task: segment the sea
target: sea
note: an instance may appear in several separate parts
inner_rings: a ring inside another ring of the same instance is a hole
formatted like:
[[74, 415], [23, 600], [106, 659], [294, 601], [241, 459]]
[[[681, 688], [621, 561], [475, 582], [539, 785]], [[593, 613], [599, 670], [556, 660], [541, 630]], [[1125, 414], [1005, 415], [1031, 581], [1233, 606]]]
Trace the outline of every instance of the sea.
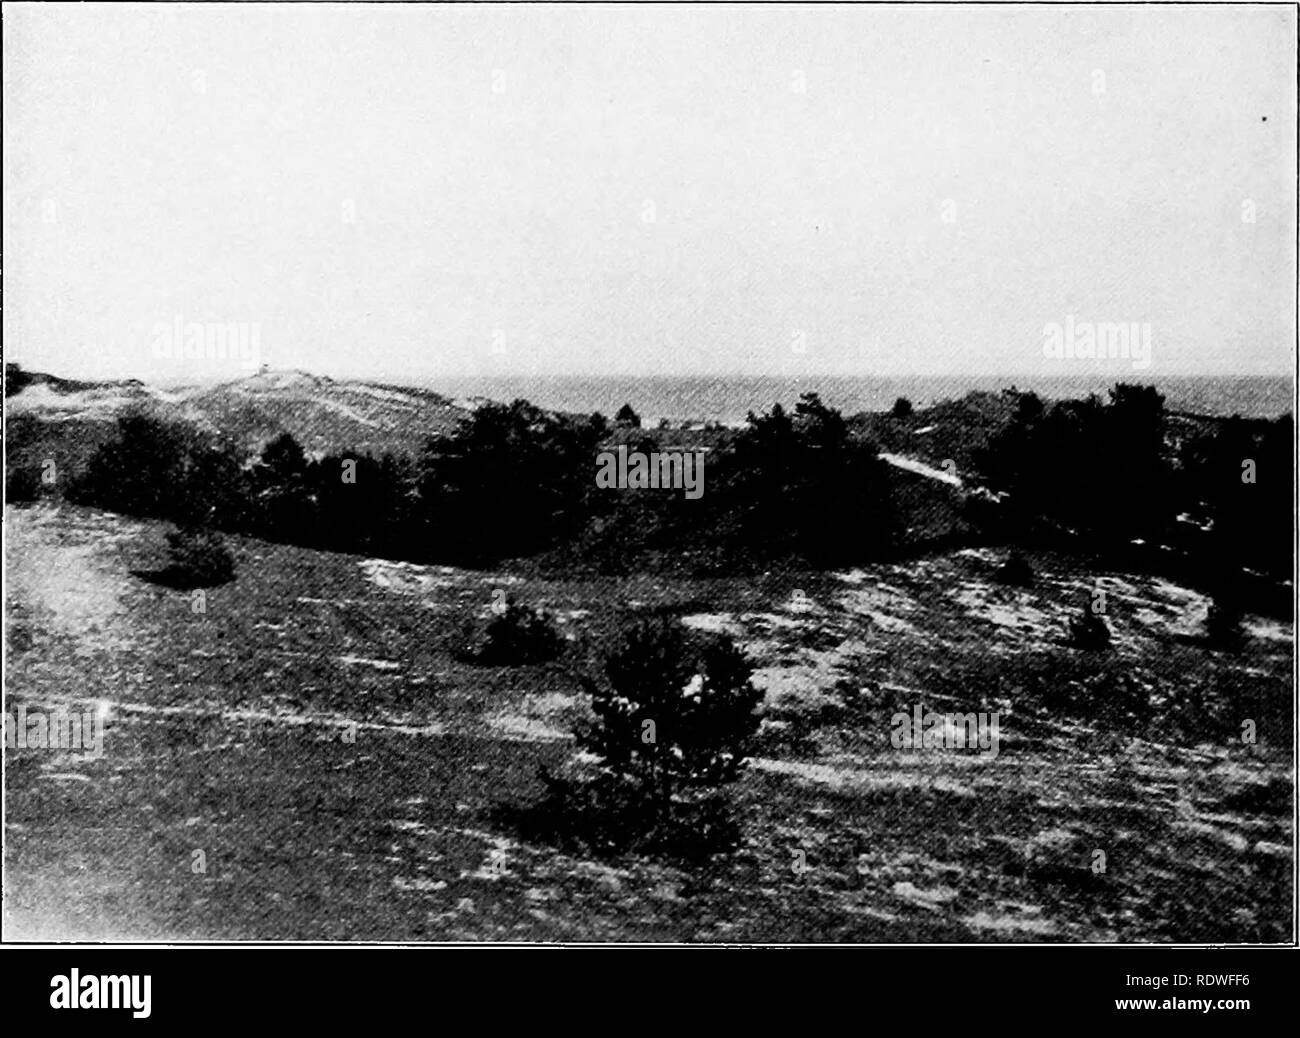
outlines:
[[[1011, 387], [1050, 399], [1084, 398], [1094, 393], [1104, 399], [1117, 380], [1113, 377], [1082, 375], [1058, 376], [781, 376], [490, 376], [443, 377], [419, 384], [461, 402], [481, 398], [502, 401], [524, 398], [545, 409], [576, 413], [600, 412], [609, 417], [628, 402], [648, 426], [666, 417], [671, 423], [717, 421], [733, 426], [743, 424], [749, 411], [768, 411], [775, 402], [791, 408], [802, 393], [817, 392], [824, 403], [846, 414], [889, 409], [898, 397], [907, 397], [917, 408], [962, 397], [972, 391], [996, 392]], [[1166, 410], [1213, 416], [1274, 417], [1293, 412], [1295, 385], [1293, 378], [1272, 376], [1183, 376], [1130, 379], [1154, 385], [1164, 395]]]

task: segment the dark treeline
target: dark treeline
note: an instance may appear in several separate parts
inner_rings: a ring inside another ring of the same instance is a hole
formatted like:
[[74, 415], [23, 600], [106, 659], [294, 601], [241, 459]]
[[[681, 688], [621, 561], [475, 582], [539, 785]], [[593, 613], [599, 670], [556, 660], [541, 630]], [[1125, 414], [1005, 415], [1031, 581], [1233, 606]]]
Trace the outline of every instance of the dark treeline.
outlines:
[[572, 531], [581, 516], [596, 444], [604, 433], [603, 423], [550, 416], [520, 400], [510, 405], [487, 405], [472, 413], [452, 436], [432, 440], [419, 462], [387, 453], [380, 458], [348, 452], [311, 459], [289, 433], [281, 434], [252, 459], [242, 457], [234, 446], [149, 417], [134, 415], [120, 419], [117, 439], [98, 449], [67, 492], [71, 500], [128, 514], [165, 519], [184, 525], [203, 525], [319, 549], [364, 553], [400, 559], [476, 564], [532, 553]]
[[1293, 572], [1293, 543], [1295, 523], [1293, 448], [1295, 444], [1294, 423], [1290, 415], [1270, 421], [1251, 421], [1235, 417], [1225, 422], [1215, 433], [1205, 433], [1189, 439], [1181, 453], [1173, 484], [1173, 499], [1179, 509], [1209, 524], [1212, 549], [1207, 553], [1214, 561], [1213, 580], [1227, 581], [1236, 566], [1244, 566], [1277, 580], [1289, 580]]
[[[643, 429], [629, 406], [611, 423], [599, 414], [583, 417], [550, 413], [524, 401], [485, 404], [463, 419], [452, 433], [430, 439], [419, 458], [341, 453], [311, 459], [288, 433], [251, 458], [194, 430], [136, 414], [120, 419], [116, 440], [99, 448], [66, 492], [72, 500], [114, 511], [243, 533], [309, 547], [414, 561], [480, 566], [529, 556], [560, 568], [623, 572], [676, 565], [700, 572], [737, 571], [781, 562], [829, 567], [886, 558], [908, 548], [909, 506], [893, 491], [903, 476], [883, 463], [874, 444], [851, 433], [842, 415], [806, 393], [791, 412], [777, 404], [732, 435], [716, 439], [706, 455], [703, 498], [690, 501], [681, 490], [609, 490], [596, 486], [597, 455], [617, 442], [647, 453], [683, 443]], [[1018, 394], [1013, 416], [975, 457], [978, 480], [1003, 495], [1001, 504], [972, 518], [981, 538], [1024, 544], [1050, 529], [1058, 545], [1100, 552], [1135, 541], [1172, 546], [1224, 573], [1247, 567], [1281, 580], [1291, 569], [1292, 419], [1176, 422], [1153, 387], [1119, 384], [1108, 396], [1047, 404], [1032, 394]], [[22, 473], [12, 472], [9, 491], [18, 490]]]
[[[876, 444], [851, 436], [843, 417], [812, 393], [803, 395], [791, 413], [777, 403], [767, 414], [750, 413], [745, 428], [704, 454], [704, 493], [698, 500], [687, 500], [681, 491], [592, 492], [587, 519], [577, 537], [555, 547], [547, 557], [561, 569], [590, 568], [606, 573], [630, 572], [640, 568], [679, 569], [699, 573], [720, 573], [763, 569], [775, 564], [830, 566], [882, 558], [895, 553], [901, 544], [899, 515], [891, 494], [890, 469], [879, 459]], [[647, 454], [681, 442], [674, 433], [666, 441], [649, 433], [626, 440], [629, 450]]]
[[[545, 555], [614, 570], [625, 569], [645, 552], [675, 552], [699, 565], [729, 567], [779, 558], [829, 564], [878, 555], [892, 546], [885, 471], [873, 445], [851, 439], [842, 417], [808, 393], [790, 415], [778, 404], [769, 414], [755, 415], [727, 447], [707, 454], [703, 500], [686, 500], [681, 489], [618, 492], [596, 486], [597, 456], [614, 431], [603, 416], [577, 417], [553, 414], [524, 401], [480, 406], [449, 435], [432, 438], [419, 459], [343, 453], [312, 459], [287, 432], [268, 444], [255, 458], [243, 458], [233, 446], [141, 414], [123, 417], [115, 440], [99, 448], [67, 491], [70, 500], [131, 515], [164, 519], [186, 526], [206, 526], [309, 547], [417, 561], [483, 566], [505, 559]], [[656, 451], [659, 445], [649, 437], [630, 449]], [[619, 428], [636, 429], [625, 417]]]
[[1154, 386], [1118, 384], [1104, 403], [1097, 396], [1047, 405], [1033, 393], [1020, 394], [1014, 417], [974, 459], [988, 486], [1007, 495], [1004, 518], [1008, 535], [1014, 540], [1046, 519], [1068, 534], [1072, 542], [1099, 551], [1136, 540], [1187, 550], [1222, 575], [1246, 567], [1280, 580], [1288, 576], [1292, 569], [1294, 425], [1290, 414], [1273, 420], [1233, 418], [1221, 421], [1173, 422]]
[[1120, 385], [1111, 391], [1109, 405], [1094, 396], [1084, 400], [1066, 400], [1048, 406], [1033, 393], [1021, 394], [1012, 421], [974, 459], [991, 488], [1009, 494], [1009, 504], [1018, 517], [1049, 517], [1090, 539], [1153, 537], [1165, 521], [1172, 473], [1164, 446], [1165, 420], [1162, 399], [1152, 387]]

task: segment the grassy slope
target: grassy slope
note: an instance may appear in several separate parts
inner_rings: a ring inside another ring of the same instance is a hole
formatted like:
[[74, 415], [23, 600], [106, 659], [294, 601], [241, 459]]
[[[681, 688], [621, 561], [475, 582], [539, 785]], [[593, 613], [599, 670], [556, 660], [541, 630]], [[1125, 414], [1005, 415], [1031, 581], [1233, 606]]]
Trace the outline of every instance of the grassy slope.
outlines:
[[[990, 556], [970, 551], [837, 575], [786, 574], [755, 581], [544, 581], [329, 555], [239, 539], [237, 581], [209, 593], [204, 614], [192, 613], [189, 597], [131, 575], [160, 565], [164, 528], [93, 511], [43, 506], [7, 509], [8, 706], [100, 699], [113, 703], [102, 760], [33, 749], [7, 753], [7, 937], [775, 940], [1277, 940], [1290, 937], [1290, 629], [1259, 620], [1239, 657], [1212, 651], [1198, 639], [1200, 597], [1166, 582], [1108, 573], [1116, 657], [1095, 659], [1056, 643], [1068, 612], [1096, 579], [1062, 559], [1035, 558], [1041, 586], [1022, 593], [992, 583]], [[638, 859], [587, 861], [520, 840], [493, 809], [537, 796], [536, 766], [572, 756], [565, 732], [581, 706], [555, 669], [476, 669], [453, 659], [466, 620], [485, 611], [497, 586], [557, 610], [578, 640], [599, 643], [623, 604], [664, 605], [699, 626], [734, 630], [757, 663], [768, 712], [755, 762], [738, 788], [746, 842], [730, 857], [696, 870]], [[996, 761], [961, 751], [910, 753], [889, 746], [890, 714], [917, 701], [935, 708], [1009, 710]], [[1053, 699], [1053, 687], [1082, 688], [1117, 666], [1155, 688], [1151, 717], [1084, 725]], [[1260, 744], [1243, 748], [1235, 735], [1243, 702], [1259, 725]], [[505, 875], [488, 869], [493, 851], [504, 851]], [[1107, 852], [1106, 873], [1091, 871], [1096, 849]], [[193, 872], [194, 850], [204, 851], [206, 871]], [[800, 849], [812, 871], [792, 870]]]

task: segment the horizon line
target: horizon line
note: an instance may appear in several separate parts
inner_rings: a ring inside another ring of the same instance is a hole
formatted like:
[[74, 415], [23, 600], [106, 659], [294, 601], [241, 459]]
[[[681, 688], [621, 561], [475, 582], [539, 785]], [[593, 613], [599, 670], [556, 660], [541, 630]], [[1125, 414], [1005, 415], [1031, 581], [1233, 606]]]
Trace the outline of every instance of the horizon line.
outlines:
[[832, 378], [897, 380], [920, 379], [1016, 379], [1113, 378], [1119, 381], [1148, 381], [1164, 379], [1223, 378], [1252, 379], [1297, 379], [1297, 369], [1270, 371], [1205, 371], [1159, 372], [1148, 369], [1127, 371], [1102, 368], [1053, 372], [1011, 370], [888, 372], [830, 370], [799, 372], [768, 371], [750, 372], [735, 370], [724, 371], [636, 372], [584, 371], [532, 372], [508, 371], [464, 371], [429, 373], [348, 372], [336, 373], [299, 366], [272, 367], [264, 366], [256, 370], [228, 371], [152, 372], [148, 374], [63, 374], [56, 370], [29, 366], [19, 360], [6, 360], [6, 367], [12, 365], [28, 374], [41, 375], [70, 381], [113, 382], [239, 381], [265, 374], [296, 374], [341, 381], [434, 381], [442, 379], [525, 380], [554, 379], [584, 379], [606, 381], [623, 379], [654, 380], [696, 379], [707, 380], [751, 379], [784, 379], [791, 380]]

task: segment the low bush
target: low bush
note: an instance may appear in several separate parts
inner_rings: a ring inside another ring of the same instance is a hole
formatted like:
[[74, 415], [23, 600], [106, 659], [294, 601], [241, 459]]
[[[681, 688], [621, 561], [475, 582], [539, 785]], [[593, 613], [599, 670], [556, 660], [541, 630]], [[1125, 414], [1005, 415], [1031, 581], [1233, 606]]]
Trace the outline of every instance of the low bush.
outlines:
[[487, 624], [475, 655], [478, 662], [489, 665], [504, 666], [518, 666], [547, 662], [559, 656], [565, 641], [558, 631], [554, 620], [546, 611], [532, 608], [508, 599], [503, 610]]
[[1012, 550], [1005, 562], [996, 571], [995, 577], [1001, 583], [1015, 586], [1028, 587], [1034, 584], [1034, 573], [1028, 561], [1020, 551]]
[[1111, 642], [1111, 633], [1103, 618], [1085, 605], [1080, 614], [1069, 620], [1070, 644], [1077, 648], [1087, 650], [1096, 650], [1108, 648]]

